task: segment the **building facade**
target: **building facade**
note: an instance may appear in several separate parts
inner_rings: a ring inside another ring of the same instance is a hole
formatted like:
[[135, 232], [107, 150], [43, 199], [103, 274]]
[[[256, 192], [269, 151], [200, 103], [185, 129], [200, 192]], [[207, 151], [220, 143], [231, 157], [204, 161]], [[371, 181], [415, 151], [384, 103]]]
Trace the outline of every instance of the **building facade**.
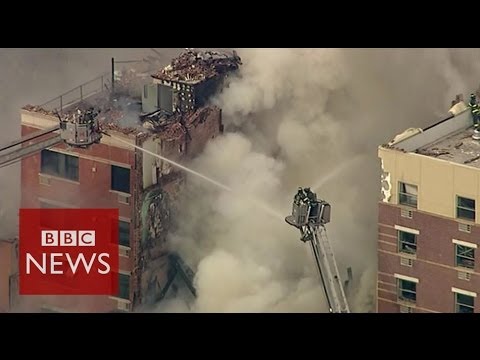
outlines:
[[476, 298], [480, 291], [480, 261], [476, 260], [477, 248], [480, 244], [480, 215], [476, 210], [480, 200], [480, 141], [475, 139], [471, 108], [460, 101], [450, 110], [450, 114], [443, 120], [424, 129], [409, 129], [387, 144], [380, 146], [378, 152], [382, 167], [382, 195], [379, 203], [378, 244], [377, 312], [386, 312], [425, 313], [457, 313], [480, 312], [480, 301]]
[[[185, 180], [185, 174], [164, 161], [133, 147], [134, 145], [182, 164], [199, 154], [208, 142], [223, 131], [221, 110], [205, 102], [200, 105], [188, 100], [193, 81], [196, 89], [205, 80], [222, 80], [226, 73], [221, 71], [213, 72], [219, 59], [207, 58], [197, 52], [190, 51], [173, 60], [167, 68], [152, 76], [141, 91], [129, 89], [125, 78], [117, 77], [114, 92], [104, 89], [104, 77], [101, 78], [100, 90], [87, 97], [80, 87], [80, 98], [60, 108], [62, 117], [74, 116], [88, 109], [98, 110], [103, 130], [113, 136], [103, 136], [100, 143], [84, 148], [70, 147], [61, 142], [21, 160], [21, 208], [119, 208], [119, 249], [120, 255], [119, 294], [115, 296], [58, 296], [46, 297], [18, 295], [18, 270], [15, 281], [10, 280], [8, 300], [10, 311], [77, 311], [85, 312], [132, 311], [137, 308], [153, 305], [163, 298], [173, 280], [171, 276], [176, 273], [166, 246], [167, 234], [171, 228], [175, 210], [175, 200]], [[22, 137], [58, 125], [58, 113], [44, 107], [28, 105], [21, 110]], [[58, 131], [43, 136], [35, 141], [58, 136]], [[7, 297], [0, 297], [0, 312], [5, 306]], [[202, 74], [202, 68], [209, 71], [208, 77]], [[158, 77], [169, 80], [158, 84]], [[236, 61], [225, 56], [222, 61]], [[60, 104], [67, 102], [60, 97]], [[190, 73], [194, 67], [196, 74]]]

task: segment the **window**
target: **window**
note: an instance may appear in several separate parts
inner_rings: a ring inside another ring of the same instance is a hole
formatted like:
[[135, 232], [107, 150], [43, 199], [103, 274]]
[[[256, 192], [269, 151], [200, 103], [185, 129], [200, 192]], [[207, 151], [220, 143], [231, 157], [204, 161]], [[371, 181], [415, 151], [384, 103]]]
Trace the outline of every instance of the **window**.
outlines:
[[116, 166], [112, 165], [111, 170], [111, 189], [117, 191], [125, 193], [130, 193], [130, 169]]
[[399, 185], [399, 203], [403, 205], [414, 207], [416, 208], [417, 206], [417, 186], [404, 183], [400, 182]]
[[457, 218], [465, 219], [468, 220], [475, 221], [475, 200], [462, 197], [458, 196], [457, 199]]
[[455, 293], [455, 312], [458, 313], [473, 313], [474, 311], [474, 297], [472, 296], [467, 295], [458, 293]]
[[41, 173], [75, 181], [78, 181], [79, 175], [79, 161], [78, 157], [73, 156], [60, 153], [48, 150], [42, 150], [41, 155]]
[[412, 254], [412, 255], [416, 254], [417, 247], [416, 234], [411, 233], [403, 231], [398, 231], [399, 251], [401, 253]]
[[462, 267], [470, 269], [474, 269], [475, 264], [475, 260], [474, 253], [475, 249], [471, 247], [459, 245], [460, 244], [455, 244], [455, 266]]
[[120, 298], [129, 300], [130, 298], [130, 276], [125, 274], [119, 274], [119, 292], [118, 297]]
[[123, 221], [119, 221], [119, 244], [123, 246], [130, 247], [130, 223], [128, 222]]
[[409, 302], [415, 303], [416, 301], [416, 284], [415, 282], [402, 279], [398, 279], [398, 294], [399, 300]]

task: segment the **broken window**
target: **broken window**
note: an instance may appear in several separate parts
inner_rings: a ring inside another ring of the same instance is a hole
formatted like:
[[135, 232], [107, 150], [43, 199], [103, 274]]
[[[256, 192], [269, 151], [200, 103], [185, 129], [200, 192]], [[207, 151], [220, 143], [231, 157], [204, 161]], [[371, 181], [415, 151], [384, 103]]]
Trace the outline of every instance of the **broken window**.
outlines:
[[130, 193], [130, 169], [116, 166], [112, 165], [111, 168], [111, 189], [117, 191], [125, 193]]
[[467, 295], [458, 293], [455, 293], [455, 312], [458, 313], [473, 313], [474, 311], [474, 297], [472, 296]]
[[417, 198], [418, 194], [417, 187], [416, 185], [412, 185], [400, 182], [399, 185], [399, 204], [413, 207], [417, 208]]
[[417, 243], [416, 234], [411, 233], [402, 231], [398, 231], [399, 251], [401, 253], [412, 254], [412, 255], [416, 254], [417, 247]]
[[398, 279], [398, 294], [399, 300], [409, 302], [415, 303], [416, 301], [416, 284], [415, 282], [402, 279]]
[[41, 173], [75, 181], [78, 181], [79, 175], [79, 161], [78, 157], [73, 156], [52, 151], [48, 150], [42, 150], [41, 155]]
[[130, 298], [130, 275], [122, 274], [120, 272], [119, 277], [119, 292], [118, 297], [124, 299], [129, 300]]
[[474, 269], [475, 263], [474, 250], [475, 249], [470, 247], [461, 245], [455, 244], [455, 266], [460, 267], [462, 267], [470, 269]]
[[468, 220], [475, 221], [475, 200], [457, 196], [457, 218], [465, 219]]
[[130, 224], [131, 223], [124, 221], [119, 220], [119, 244], [126, 247], [130, 247]]

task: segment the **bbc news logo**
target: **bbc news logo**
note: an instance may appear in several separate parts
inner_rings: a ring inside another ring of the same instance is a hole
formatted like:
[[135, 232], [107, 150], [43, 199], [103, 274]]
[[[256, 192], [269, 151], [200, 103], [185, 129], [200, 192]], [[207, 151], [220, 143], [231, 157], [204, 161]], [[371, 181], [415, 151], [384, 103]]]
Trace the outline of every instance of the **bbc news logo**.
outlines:
[[[32, 273], [32, 265], [44, 275], [51, 274], [64, 274], [62, 258], [65, 257], [68, 265], [67, 269], [74, 275], [81, 270], [80, 262], [87, 275], [90, 273], [96, 260], [103, 266], [103, 269], [97, 268], [98, 273], [105, 275], [111, 272], [111, 267], [108, 261], [110, 254], [105, 252], [98, 254], [94, 252], [88, 261], [82, 252], [76, 259], [73, 259], [70, 253], [53, 252], [49, 254], [45, 252], [42, 254], [42, 258], [39, 262], [32, 254], [27, 252], [26, 255], [26, 274], [29, 275]], [[67, 247], [82, 246], [95, 247], [95, 231], [55, 231], [41, 230], [41, 245], [44, 247], [52, 247], [63, 246]], [[50, 267], [48, 265], [49, 261]]]
[[20, 283], [20, 295], [109, 295], [116, 296], [118, 292], [118, 269], [119, 265], [118, 242], [118, 209], [20, 209], [20, 216], [19, 261]]

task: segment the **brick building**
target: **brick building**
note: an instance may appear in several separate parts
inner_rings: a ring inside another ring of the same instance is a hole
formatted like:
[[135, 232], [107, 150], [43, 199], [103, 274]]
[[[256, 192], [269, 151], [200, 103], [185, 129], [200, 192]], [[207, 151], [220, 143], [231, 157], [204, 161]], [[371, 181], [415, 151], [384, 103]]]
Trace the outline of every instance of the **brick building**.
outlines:
[[476, 209], [480, 199], [480, 141], [475, 139], [472, 111], [462, 100], [454, 105], [445, 119], [424, 129], [409, 129], [387, 144], [380, 146], [378, 152], [382, 165], [382, 198], [379, 203], [377, 312], [451, 313], [456, 312], [480, 312], [480, 301], [476, 298], [480, 290], [480, 262], [476, 260], [477, 247], [480, 243], [480, 216]]
[[[165, 68], [150, 76], [129, 70], [114, 73], [113, 84], [104, 75], [88, 83], [90, 88], [83, 86], [69, 93], [70, 98], [60, 97], [42, 106], [26, 106], [21, 111], [22, 137], [58, 125], [57, 110], [62, 118], [75, 116], [92, 108], [98, 112], [102, 128], [115, 137], [103, 136], [100, 143], [84, 148], [72, 148], [61, 142], [21, 160], [21, 208], [118, 208], [120, 213], [119, 238], [120, 256], [119, 293], [117, 297], [97, 296], [60, 296], [54, 297], [18, 296], [18, 282], [9, 280], [10, 296], [2, 296], [5, 285], [4, 275], [0, 274], [0, 312], [9, 298], [10, 311], [38, 311], [42, 310], [65, 311], [131, 311], [138, 307], [153, 305], [163, 298], [177, 271], [178, 264], [172, 264], [173, 257], [168, 254], [165, 244], [175, 211], [175, 199], [184, 181], [184, 174], [170, 164], [114, 139], [119, 137], [128, 142], [181, 163], [199, 154], [209, 140], [219, 135], [223, 130], [221, 109], [209, 105], [208, 99], [219, 90], [225, 77], [239, 66], [240, 60], [236, 54], [229, 56], [211, 52], [197, 52], [189, 49]], [[36, 141], [59, 137], [58, 132], [43, 135]]]

